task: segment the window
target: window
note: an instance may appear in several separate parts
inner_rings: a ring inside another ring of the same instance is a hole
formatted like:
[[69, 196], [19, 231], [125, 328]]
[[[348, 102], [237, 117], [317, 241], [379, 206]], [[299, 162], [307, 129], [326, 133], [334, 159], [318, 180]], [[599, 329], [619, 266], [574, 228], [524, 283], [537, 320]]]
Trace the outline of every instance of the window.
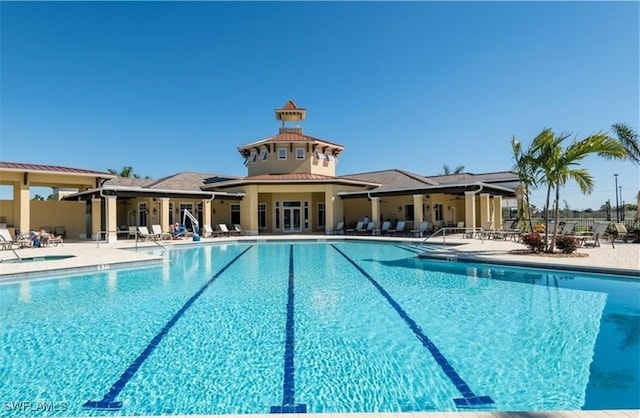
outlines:
[[274, 212], [275, 220], [275, 229], [278, 230], [280, 229], [280, 202], [275, 202], [275, 208]]
[[414, 212], [414, 205], [412, 204], [408, 204], [406, 205], [405, 206], [405, 220], [408, 221], [412, 221], [415, 219]]
[[266, 229], [266, 204], [264, 203], [259, 203], [258, 206], [258, 223], [259, 229], [263, 229], [262, 230]]
[[267, 158], [268, 154], [266, 149], [262, 149], [258, 158], [261, 161], [267, 161]]
[[443, 205], [441, 204], [435, 204], [434, 207], [435, 219], [436, 223], [438, 221], [443, 221], [444, 219]]
[[319, 202], [318, 204], [317, 213], [318, 221], [318, 225], [317, 225], [319, 229], [325, 228], [325, 212], [326, 214], [325, 207], [325, 203], [323, 202]]
[[327, 154], [327, 157], [328, 161], [333, 161], [335, 160], [335, 156], [332, 154]]
[[147, 224], [147, 204], [145, 203], [139, 203], [138, 206], [138, 226], [146, 226]]
[[296, 148], [295, 153], [296, 151], [296, 159], [301, 160], [305, 158], [305, 149], [303, 148]]
[[287, 149], [285, 148], [278, 148], [278, 159], [281, 160], [286, 160], [287, 158]]
[[169, 210], [169, 222], [170, 224], [174, 224], [175, 223], [174, 216], [174, 206], [173, 202], [169, 202], [169, 206], [168, 204]]
[[309, 227], [309, 205], [308, 201], [305, 201], [304, 204], [304, 229], [308, 229]]
[[320, 151], [315, 151], [315, 156], [317, 160], [321, 160], [325, 159], [325, 154]]
[[231, 223], [234, 224], [239, 224], [241, 223], [240, 212], [240, 205], [238, 204], [232, 204], [230, 205], [231, 219]]
[[249, 160], [251, 163], [255, 163], [257, 160], [258, 154], [254, 152], [252, 152], [249, 158]]

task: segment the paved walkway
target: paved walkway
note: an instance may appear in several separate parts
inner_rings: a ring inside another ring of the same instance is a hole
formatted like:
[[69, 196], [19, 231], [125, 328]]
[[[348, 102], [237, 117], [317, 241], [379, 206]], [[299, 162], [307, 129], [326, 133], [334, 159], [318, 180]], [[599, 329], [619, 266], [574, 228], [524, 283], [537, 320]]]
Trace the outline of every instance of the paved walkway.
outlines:
[[[442, 238], [433, 238], [427, 241], [436, 248], [427, 253], [432, 256], [444, 258], [457, 257], [460, 261], [469, 260], [520, 265], [538, 266], [548, 268], [583, 269], [612, 274], [622, 274], [640, 277], [640, 244], [618, 242], [614, 249], [609, 242], [603, 242], [601, 247], [593, 248], [579, 248], [578, 253], [587, 255], [583, 257], [554, 257], [539, 255], [512, 254], [511, 250], [524, 250], [525, 246], [514, 241], [494, 240], [466, 239], [456, 236], [446, 238], [446, 244], [460, 244], [453, 247], [439, 248], [442, 243]], [[137, 246], [140, 251], [134, 251], [136, 245], [134, 241], [123, 240], [112, 244], [102, 242], [98, 245], [95, 241], [67, 242], [62, 245], [39, 248], [27, 248], [16, 250], [17, 254], [28, 261], [19, 264], [14, 253], [8, 250], [0, 251], [0, 280], [10, 278], [15, 279], [16, 275], [31, 277], [41, 277], [45, 271], [47, 275], [72, 269], [82, 268], [92, 270], [110, 268], [140, 262], [162, 262], [162, 255], [150, 255], [148, 249], [154, 249], [161, 252], [163, 248], [152, 242], [140, 242]], [[353, 237], [317, 235], [289, 235], [285, 236], [264, 236], [202, 239], [199, 244], [190, 240], [160, 241], [167, 248], [184, 245], [199, 245], [209, 243], [233, 242], [247, 240], [334, 239], [353, 239], [388, 240], [420, 243], [423, 239], [366, 237], [357, 236]], [[73, 255], [74, 257], [63, 259], [32, 261], [28, 259], [63, 255]]]

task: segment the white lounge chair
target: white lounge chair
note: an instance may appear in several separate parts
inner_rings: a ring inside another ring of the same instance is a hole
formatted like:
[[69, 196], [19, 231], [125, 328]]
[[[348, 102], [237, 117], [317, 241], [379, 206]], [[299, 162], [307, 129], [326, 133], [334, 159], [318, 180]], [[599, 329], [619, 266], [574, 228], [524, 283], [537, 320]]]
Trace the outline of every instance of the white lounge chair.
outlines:
[[164, 232], [162, 230], [161, 226], [157, 224], [153, 224], [152, 227], [153, 234], [151, 235], [155, 235], [158, 236], [158, 239], [163, 240], [163, 239], [170, 240], [172, 239], [172, 235], [170, 233]]
[[208, 224], [204, 224], [203, 227], [203, 238], [214, 237], [218, 236], [220, 235], [220, 231], [216, 231]]
[[159, 235], [150, 233], [147, 227], [145, 226], [138, 226], [139, 236], [142, 240], [157, 240], [160, 238]]
[[382, 224], [381, 228], [379, 231], [379, 232], [381, 235], [385, 235], [389, 231], [391, 224], [391, 222], [389, 221], [384, 221]]
[[414, 237], [423, 237], [428, 227], [428, 221], [422, 221], [424, 222], [420, 222], [419, 227], [418, 229], [414, 229], [410, 230], [410, 234]]
[[340, 234], [344, 234], [344, 221], [339, 221], [341, 222], [338, 222], [334, 230], [327, 230], [326, 233], [330, 235]]
[[392, 229], [388, 230], [389, 233], [395, 235], [404, 235], [405, 233], [405, 221], [398, 221], [398, 223], [396, 225], [395, 229]]
[[358, 221], [355, 227], [356, 228], [350, 228], [346, 230], [346, 233], [349, 234], [354, 234], [358, 232], [359, 231], [363, 231], [364, 229], [364, 225], [363, 221]]

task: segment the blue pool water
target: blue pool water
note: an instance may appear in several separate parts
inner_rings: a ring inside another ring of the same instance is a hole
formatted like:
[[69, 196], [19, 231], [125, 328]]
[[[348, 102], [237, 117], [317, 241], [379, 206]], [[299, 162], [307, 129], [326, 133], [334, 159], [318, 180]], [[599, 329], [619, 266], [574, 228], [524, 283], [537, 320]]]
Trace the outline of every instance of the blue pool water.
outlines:
[[416, 259], [409, 246], [394, 244], [333, 241], [205, 245], [171, 250], [162, 266], [105, 271], [0, 285], [0, 415], [133, 415], [298, 412], [349, 412], [452, 411], [466, 409], [515, 410], [555, 410], [640, 408], [640, 282], [607, 276]]

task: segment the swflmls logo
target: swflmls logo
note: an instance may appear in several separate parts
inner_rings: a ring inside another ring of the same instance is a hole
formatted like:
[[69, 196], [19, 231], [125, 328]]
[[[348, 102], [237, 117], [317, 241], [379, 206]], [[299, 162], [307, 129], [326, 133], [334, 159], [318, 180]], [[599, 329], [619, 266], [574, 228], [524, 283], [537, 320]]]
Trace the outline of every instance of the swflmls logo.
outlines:
[[67, 402], [64, 401], [60, 402], [52, 401], [48, 402], [44, 401], [4, 401], [4, 410], [7, 412], [63, 412], [67, 411]]

